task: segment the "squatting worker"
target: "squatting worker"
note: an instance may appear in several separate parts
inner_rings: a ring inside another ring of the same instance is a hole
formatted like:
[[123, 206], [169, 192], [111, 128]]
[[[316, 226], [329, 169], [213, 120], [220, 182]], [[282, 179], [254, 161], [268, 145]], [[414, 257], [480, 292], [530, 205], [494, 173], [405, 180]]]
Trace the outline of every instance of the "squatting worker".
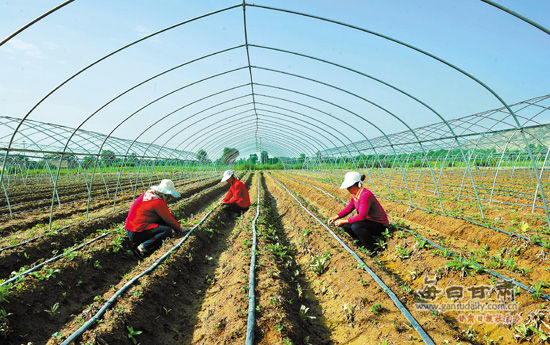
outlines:
[[130, 208], [128, 216], [125, 223], [127, 234], [133, 245], [134, 251], [140, 258], [150, 254], [159, 247], [164, 239], [170, 236], [173, 229], [181, 233], [182, 230], [179, 224], [170, 212], [167, 202], [180, 196], [180, 193], [176, 191], [173, 181], [168, 179], [163, 179], [158, 186], [153, 186], [143, 194], [136, 199]]
[[226, 213], [231, 217], [236, 217], [247, 211], [250, 205], [249, 193], [244, 183], [236, 178], [233, 170], [228, 170], [224, 172], [221, 182], [225, 182], [229, 184], [230, 188], [228, 192], [224, 198], [219, 204], [223, 204], [223, 208]]
[[[365, 175], [361, 175], [357, 172], [347, 172], [340, 189], [347, 189], [351, 195], [351, 199], [348, 205], [340, 212], [335, 216], [329, 219], [328, 224], [334, 223], [336, 226], [340, 226], [355, 239], [357, 239], [364, 245], [371, 248], [373, 247], [374, 238], [380, 235], [389, 225], [387, 214], [373, 193], [369, 190], [362, 186], [362, 182], [365, 178]], [[347, 215], [355, 209], [358, 214], [346, 220], [341, 218]]]

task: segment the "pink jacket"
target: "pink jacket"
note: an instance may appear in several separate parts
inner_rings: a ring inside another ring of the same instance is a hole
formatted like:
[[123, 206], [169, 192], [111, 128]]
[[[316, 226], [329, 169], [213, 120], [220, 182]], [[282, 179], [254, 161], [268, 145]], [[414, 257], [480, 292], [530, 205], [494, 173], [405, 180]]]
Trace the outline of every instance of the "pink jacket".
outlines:
[[389, 223], [387, 215], [385, 211], [377, 199], [371, 191], [365, 188], [361, 188], [356, 195], [353, 195], [349, 203], [338, 215], [339, 218], [345, 216], [354, 210], [357, 210], [358, 214], [348, 219], [348, 223], [352, 223], [357, 221], [368, 220], [378, 222], [388, 227]]

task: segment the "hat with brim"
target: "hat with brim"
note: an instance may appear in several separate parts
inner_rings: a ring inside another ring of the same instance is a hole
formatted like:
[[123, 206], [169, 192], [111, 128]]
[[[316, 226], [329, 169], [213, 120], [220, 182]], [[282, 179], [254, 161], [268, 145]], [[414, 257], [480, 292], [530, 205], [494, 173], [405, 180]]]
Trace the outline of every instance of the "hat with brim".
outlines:
[[345, 174], [344, 181], [343, 181], [340, 187], [340, 189], [346, 189], [361, 181], [361, 174], [358, 172], [349, 172]]
[[226, 181], [234, 175], [234, 171], [232, 170], [226, 170], [223, 175], [223, 177], [221, 181], [221, 182], [225, 182]]
[[159, 193], [171, 195], [175, 197], [180, 197], [180, 193], [175, 190], [175, 186], [172, 180], [168, 179], [163, 179], [160, 183], [160, 184], [156, 186], [153, 186], [149, 189], [159, 192]]

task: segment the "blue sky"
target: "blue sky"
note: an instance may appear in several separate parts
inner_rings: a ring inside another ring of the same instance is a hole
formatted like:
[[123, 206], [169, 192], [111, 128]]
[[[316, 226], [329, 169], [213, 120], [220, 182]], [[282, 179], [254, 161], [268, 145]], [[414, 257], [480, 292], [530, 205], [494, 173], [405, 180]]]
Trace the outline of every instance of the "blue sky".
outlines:
[[[246, 130], [237, 138], [229, 137], [235, 130], [222, 131], [238, 120], [255, 128], [255, 115], [250, 110], [250, 86], [236, 87], [250, 82], [246, 68], [195, 84], [164, 98], [141, 110], [149, 102], [173, 90], [219, 73], [247, 66], [246, 50], [240, 48], [190, 64], [142, 86], [104, 108], [90, 119], [85, 120], [113, 97], [147, 78], [184, 62], [244, 43], [242, 8], [235, 8], [185, 25], [138, 44], [91, 68], [54, 93], [31, 113], [30, 119], [62, 124], [138, 140], [194, 151], [206, 147], [214, 157], [224, 145], [241, 145], [243, 155], [256, 151], [254, 129]], [[429, 52], [465, 70], [491, 87], [509, 104], [549, 93], [550, 40], [547, 34], [480, 1], [404, 1], [257, 1], [253, 3], [297, 11], [337, 20], [389, 36]], [[398, 117], [413, 128], [440, 121], [436, 116], [401, 94], [367, 78], [315, 61], [270, 50], [250, 47], [254, 83], [265, 84], [255, 88], [265, 145], [272, 151], [292, 154], [287, 147], [304, 148], [317, 137], [320, 143], [308, 150], [401, 131], [407, 128], [392, 116]], [[0, 116], [22, 117], [52, 89], [88, 64], [128, 43], [161, 29], [212, 11], [237, 4], [232, 1], [127, 1], [77, 0], [22, 33], [0, 48]], [[447, 120], [502, 106], [497, 99], [473, 81], [428, 57], [378, 37], [309, 18], [247, 6], [248, 43], [294, 51], [338, 63], [385, 81], [428, 103]], [[46, 0], [0, 0], [0, 37], [6, 37], [23, 25], [61, 2]], [[548, 28], [550, 23], [550, 1], [516, 0], [498, 2]], [[277, 142], [271, 126], [286, 126], [296, 133], [296, 142]], [[308, 115], [313, 126], [280, 114], [292, 114], [289, 110]], [[322, 84], [268, 70], [284, 71], [327, 83]], [[310, 110], [287, 100], [307, 105], [324, 112]], [[367, 103], [364, 98], [382, 106], [387, 112]], [[209, 127], [219, 135], [207, 135]], [[301, 93], [285, 91], [280, 88], [292, 89]], [[325, 84], [349, 91], [345, 93]], [[242, 109], [242, 116], [234, 115]]]

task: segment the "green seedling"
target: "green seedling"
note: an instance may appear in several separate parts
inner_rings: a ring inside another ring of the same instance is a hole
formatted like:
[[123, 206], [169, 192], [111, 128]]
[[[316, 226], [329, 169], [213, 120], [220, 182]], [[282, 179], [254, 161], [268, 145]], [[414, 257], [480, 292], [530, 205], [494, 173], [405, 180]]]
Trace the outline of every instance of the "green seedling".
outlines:
[[453, 260], [446, 263], [446, 267], [449, 267], [461, 273], [463, 278], [465, 274], [467, 274], [473, 276], [473, 274], [472, 270], [475, 271], [479, 271], [475, 269], [480, 266], [478, 266], [474, 265], [471, 261], [466, 259], [461, 256], [455, 256]]
[[324, 273], [327, 267], [326, 266], [327, 258], [323, 256], [324, 257], [316, 256], [318, 255], [313, 255], [310, 264], [310, 269], [319, 276]]
[[541, 341], [542, 342], [546, 342], [547, 339], [548, 341], [548, 335], [547, 335], [542, 331], [538, 330], [538, 329], [531, 325], [530, 327], [529, 325], [529, 329], [535, 333], [536, 334], [537, 334]]
[[382, 312], [382, 308], [381, 304], [377, 303], [370, 308], [370, 310], [374, 315], [378, 315]]
[[529, 228], [529, 224], [526, 222], [522, 221], [520, 225], [520, 229], [522, 233], [525, 233]]
[[396, 246], [396, 250], [399, 255], [399, 256], [401, 259], [405, 259], [409, 258], [412, 252], [412, 250], [403, 249], [399, 246]]
[[57, 302], [51, 307], [49, 307], [51, 308], [43, 311], [45, 311], [51, 316], [49, 317], [54, 317], [59, 307], [59, 302]]
[[520, 341], [525, 340], [527, 337], [529, 332], [529, 328], [524, 324], [517, 325], [519, 326], [514, 327], [515, 331], [519, 334], [515, 334], [515, 338]]
[[99, 261], [100, 260], [95, 260], [94, 264], [93, 262], [93, 267], [100, 270], [104, 268], [102, 266]]
[[354, 315], [356, 307], [355, 305], [348, 306], [347, 304], [344, 304], [343, 309], [346, 319], [346, 321], [350, 324], [352, 324], [354, 320]]
[[137, 344], [137, 340], [135, 338], [136, 335], [142, 334], [142, 331], [137, 331], [132, 328], [134, 327], [128, 326], [127, 325], [128, 334], [128, 338], [134, 343], [132, 344]]
[[301, 305], [300, 310], [300, 316], [305, 319], [305, 318], [314, 319], [315, 319], [315, 316], [312, 316], [308, 315], [310, 308], [306, 307], [305, 305]]
[[[10, 283], [0, 286], [0, 302], [4, 302], [9, 303], [9, 301], [5, 298], [11, 294], [10, 289], [11, 289], [13, 285], [12, 283]], [[0, 280], [0, 282], [3, 282], [3, 280]]]

